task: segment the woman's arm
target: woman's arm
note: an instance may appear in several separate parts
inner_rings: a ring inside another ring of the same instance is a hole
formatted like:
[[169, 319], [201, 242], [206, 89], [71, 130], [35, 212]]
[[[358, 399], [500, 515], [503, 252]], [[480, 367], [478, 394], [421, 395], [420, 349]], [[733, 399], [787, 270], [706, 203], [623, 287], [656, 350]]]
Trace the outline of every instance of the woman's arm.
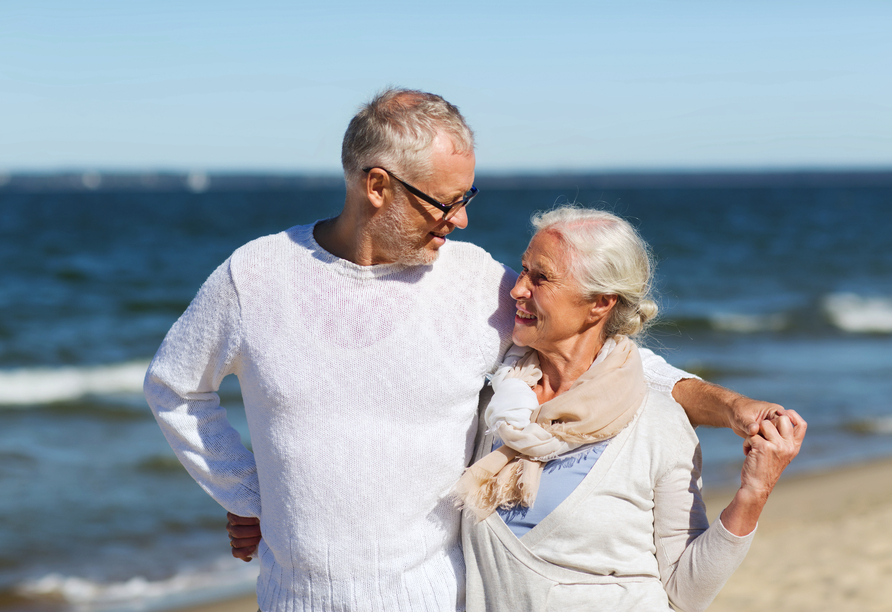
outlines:
[[682, 448], [678, 460], [656, 484], [654, 499], [654, 519], [656, 554], [662, 580], [670, 599], [675, 606], [686, 611], [705, 610], [742, 561], [750, 545], [759, 516], [770, 492], [783, 470], [799, 451], [807, 423], [793, 411], [787, 411], [785, 415], [762, 423], [760, 433], [745, 439], [744, 446], [746, 455], [740, 490], [722, 516], [708, 528], [699, 485], [699, 450], [693, 451], [693, 461], [684, 460], [692, 453]]

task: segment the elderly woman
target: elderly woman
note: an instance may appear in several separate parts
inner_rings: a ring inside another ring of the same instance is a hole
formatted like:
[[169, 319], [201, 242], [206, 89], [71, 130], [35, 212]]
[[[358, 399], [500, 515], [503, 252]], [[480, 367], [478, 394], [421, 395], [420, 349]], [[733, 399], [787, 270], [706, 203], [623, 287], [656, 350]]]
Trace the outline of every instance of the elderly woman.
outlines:
[[484, 416], [486, 434], [478, 445], [477, 458], [456, 486], [464, 505], [463, 542], [467, 571], [467, 607], [468, 611], [569, 610], [669, 610], [669, 603], [683, 610], [704, 610], [743, 559], [753, 537], [759, 515], [781, 472], [797, 453], [807, 425], [793, 410], [761, 423], [760, 432], [745, 439], [741, 487], [719, 519], [709, 526], [700, 492], [700, 455], [697, 437], [682, 408], [667, 395], [647, 388], [637, 347], [632, 340], [656, 314], [658, 308], [650, 298], [651, 264], [646, 245], [627, 222], [607, 212], [568, 207], [534, 216], [535, 233], [523, 257], [523, 269], [511, 294], [517, 304], [511, 351], [491, 382], [495, 392]]

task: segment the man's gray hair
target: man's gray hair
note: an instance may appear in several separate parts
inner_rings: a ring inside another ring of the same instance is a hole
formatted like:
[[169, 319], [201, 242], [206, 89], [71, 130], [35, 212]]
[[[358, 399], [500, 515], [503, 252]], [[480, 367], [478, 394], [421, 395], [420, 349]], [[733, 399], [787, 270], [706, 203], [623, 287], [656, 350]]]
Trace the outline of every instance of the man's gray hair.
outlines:
[[619, 334], [634, 336], [644, 331], [657, 315], [658, 308], [652, 298], [652, 278], [654, 263], [648, 246], [635, 229], [627, 221], [609, 212], [570, 205], [535, 214], [531, 221], [536, 232], [551, 232], [566, 246], [571, 266], [571, 273], [584, 299], [592, 300], [599, 295], [617, 295], [617, 300], [605, 327], [605, 338]]
[[457, 153], [472, 153], [474, 146], [473, 133], [456, 107], [437, 95], [409, 89], [389, 89], [376, 96], [357, 113], [348, 126], [342, 145], [342, 162], [346, 181], [360, 177], [364, 167], [383, 167], [397, 173], [407, 180], [425, 180], [431, 177], [430, 149], [438, 131], [449, 136]]

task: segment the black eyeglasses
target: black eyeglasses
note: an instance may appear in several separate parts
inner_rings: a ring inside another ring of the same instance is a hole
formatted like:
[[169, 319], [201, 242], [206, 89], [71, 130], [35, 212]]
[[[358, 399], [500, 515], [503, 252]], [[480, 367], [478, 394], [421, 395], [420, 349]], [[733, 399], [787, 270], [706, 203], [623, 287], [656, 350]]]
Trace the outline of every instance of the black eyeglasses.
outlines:
[[366, 173], [373, 169], [380, 169], [387, 173], [406, 188], [409, 192], [440, 210], [444, 213], [444, 218], [448, 219], [452, 211], [456, 212], [466, 205], [478, 194], [479, 190], [474, 186], [467, 192], [464, 195], [461, 200], [455, 202], [450, 204], [444, 204], [401, 179], [390, 171], [382, 167], [376, 166], [362, 168], [362, 171]]

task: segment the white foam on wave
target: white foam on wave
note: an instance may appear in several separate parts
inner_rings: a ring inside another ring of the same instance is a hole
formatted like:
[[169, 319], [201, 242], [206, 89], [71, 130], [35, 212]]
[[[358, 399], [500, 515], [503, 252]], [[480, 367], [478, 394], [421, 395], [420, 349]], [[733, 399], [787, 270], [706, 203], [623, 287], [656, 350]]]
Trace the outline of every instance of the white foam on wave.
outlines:
[[138, 361], [104, 366], [43, 368], [29, 368], [0, 371], [0, 405], [20, 405], [24, 406], [77, 399], [89, 395], [104, 395], [120, 393], [141, 393], [149, 361]]
[[77, 612], [140, 611], [166, 609], [206, 601], [222, 599], [250, 593], [255, 586], [259, 567], [258, 563], [236, 564], [230, 558], [222, 558], [208, 568], [186, 570], [167, 579], [154, 581], [138, 576], [122, 582], [100, 583], [83, 578], [53, 573], [38, 579], [23, 583], [16, 588], [18, 594], [27, 598], [62, 600], [69, 604]]
[[847, 428], [855, 432], [865, 434], [892, 435], [892, 416], [882, 416], [863, 420], [847, 423]]
[[832, 324], [843, 331], [854, 333], [892, 333], [892, 298], [874, 297], [865, 297], [852, 293], [836, 293], [825, 296], [822, 305], [824, 311]]
[[892, 435], [892, 417], [881, 417], [873, 420], [873, 432], [879, 434]]
[[710, 324], [715, 330], [739, 333], [754, 333], [768, 331], [774, 332], [783, 330], [787, 325], [787, 318], [781, 314], [768, 314], [764, 315], [756, 314], [724, 313], [719, 313], [710, 316]]

